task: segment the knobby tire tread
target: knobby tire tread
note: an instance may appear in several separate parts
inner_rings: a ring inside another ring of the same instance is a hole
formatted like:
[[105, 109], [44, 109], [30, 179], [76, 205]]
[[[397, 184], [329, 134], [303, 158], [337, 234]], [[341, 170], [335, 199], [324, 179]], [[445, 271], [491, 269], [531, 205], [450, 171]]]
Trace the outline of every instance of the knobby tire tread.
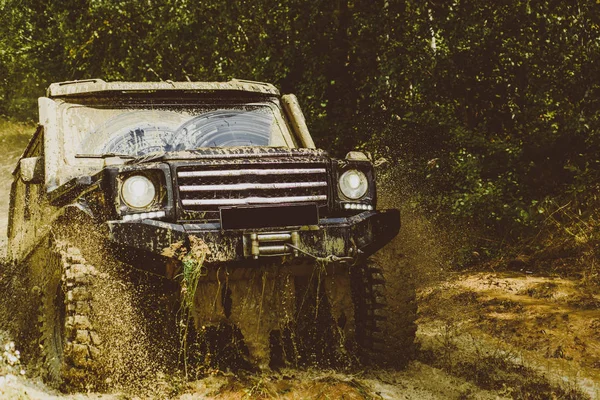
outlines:
[[408, 276], [400, 284], [400, 292], [396, 294], [393, 306], [388, 301], [387, 287], [383, 269], [374, 261], [370, 259], [352, 269], [352, 282], [355, 307], [356, 333], [356, 338], [359, 350], [359, 356], [364, 364], [386, 367], [403, 368], [415, 356], [415, 343], [417, 307], [415, 297], [415, 290], [413, 281]]
[[92, 287], [98, 272], [94, 266], [87, 263], [77, 248], [63, 244], [55, 244], [49, 251], [48, 257], [46, 289], [42, 291], [41, 309], [39, 315], [41, 333], [40, 346], [42, 350], [42, 359], [46, 377], [50, 384], [62, 390], [84, 390], [97, 389], [99, 373], [98, 369], [101, 345], [101, 341], [94, 327], [93, 302]]

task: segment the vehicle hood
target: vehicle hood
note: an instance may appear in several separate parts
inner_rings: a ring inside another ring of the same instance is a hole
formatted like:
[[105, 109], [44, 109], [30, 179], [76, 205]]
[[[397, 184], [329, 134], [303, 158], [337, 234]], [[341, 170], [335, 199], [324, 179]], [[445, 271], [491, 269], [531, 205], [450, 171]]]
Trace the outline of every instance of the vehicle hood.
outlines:
[[174, 152], [155, 153], [128, 161], [127, 164], [134, 164], [153, 161], [188, 160], [217, 159], [255, 158], [300, 157], [325, 157], [329, 155], [326, 151], [319, 149], [295, 148], [273, 147], [231, 147], [227, 148], [207, 148]]

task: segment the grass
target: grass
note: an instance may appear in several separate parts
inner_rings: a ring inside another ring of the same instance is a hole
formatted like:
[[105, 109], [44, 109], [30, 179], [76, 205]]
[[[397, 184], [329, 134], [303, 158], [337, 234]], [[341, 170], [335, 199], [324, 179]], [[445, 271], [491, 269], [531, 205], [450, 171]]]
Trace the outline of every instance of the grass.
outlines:
[[0, 117], [0, 143], [4, 149], [10, 152], [22, 152], [36, 129], [34, 124], [21, 122], [16, 122]]
[[179, 311], [180, 317], [177, 319], [181, 321], [179, 325], [180, 352], [183, 360], [185, 376], [188, 377], [188, 353], [189, 345], [188, 341], [190, 334], [190, 324], [194, 324], [193, 312], [195, 299], [201, 277], [206, 275], [206, 268], [204, 264], [206, 257], [210, 252], [207, 245], [201, 240], [192, 235], [190, 238], [190, 251], [178, 243], [173, 250], [175, 255], [181, 260], [181, 272], [178, 277], [181, 278], [181, 307]]

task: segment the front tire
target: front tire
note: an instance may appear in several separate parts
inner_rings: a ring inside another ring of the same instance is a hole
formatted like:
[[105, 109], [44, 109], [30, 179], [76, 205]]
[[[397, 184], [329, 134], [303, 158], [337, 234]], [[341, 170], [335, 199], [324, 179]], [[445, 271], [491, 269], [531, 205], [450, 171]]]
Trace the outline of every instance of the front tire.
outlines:
[[355, 310], [356, 340], [361, 361], [366, 364], [387, 367], [403, 368], [414, 357], [416, 348], [415, 343], [417, 307], [414, 282], [411, 278], [409, 271], [405, 271], [399, 282], [395, 282], [394, 302], [388, 302], [392, 297], [387, 288], [383, 270], [373, 259], [369, 259], [351, 270], [352, 290]]
[[63, 245], [54, 245], [48, 252], [47, 278], [41, 294], [41, 304], [39, 316], [40, 325], [40, 344], [45, 377], [51, 385], [60, 388], [92, 389], [97, 387], [99, 375], [98, 367], [101, 342], [94, 326], [95, 316], [93, 312], [91, 288], [98, 273], [94, 267], [86, 263], [81, 254], [76, 248]]

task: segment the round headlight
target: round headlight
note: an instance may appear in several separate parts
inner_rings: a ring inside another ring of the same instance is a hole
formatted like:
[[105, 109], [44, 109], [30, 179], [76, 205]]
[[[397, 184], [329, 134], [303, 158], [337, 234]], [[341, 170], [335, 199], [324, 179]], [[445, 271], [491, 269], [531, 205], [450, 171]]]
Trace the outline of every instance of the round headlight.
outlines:
[[136, 208], [145, 208], [152, 204], [155, 198], [156, 193], [156, 189], [151, 180], [141, 175], [135, 175], [126, 179], [123, 183], [121, 190], [121, 196], [123, 200], [129, 207]]
[[363, 172], [356, 170], [348, 170], [342, 174], [339, 180], [339, 187], [342, 193], [348, 198], [353, 200], [358, 199], [362, 197], [367, 193], [368, 187], [368, 181], [366, 176]]

